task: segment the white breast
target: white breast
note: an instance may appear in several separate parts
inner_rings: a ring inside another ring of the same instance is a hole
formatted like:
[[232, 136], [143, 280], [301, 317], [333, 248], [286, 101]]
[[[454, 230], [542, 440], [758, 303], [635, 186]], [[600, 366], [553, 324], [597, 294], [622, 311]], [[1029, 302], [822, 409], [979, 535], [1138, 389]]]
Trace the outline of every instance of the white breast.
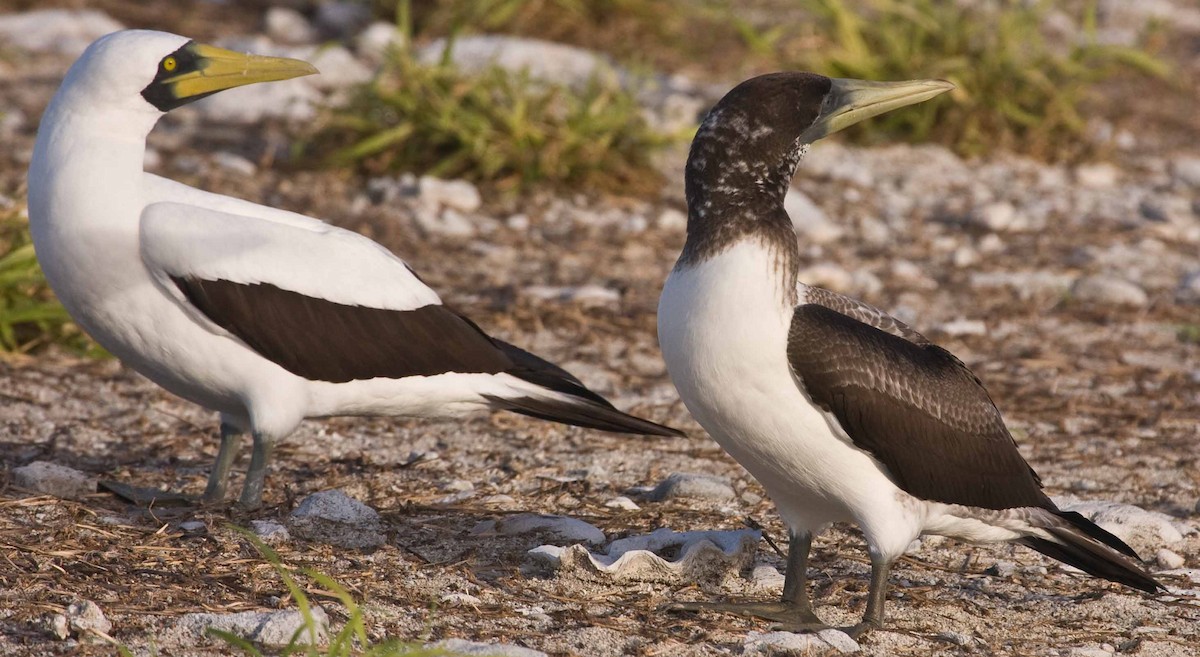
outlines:
[[670, 375], [690, 412], [718, 443], [762, 483], [792, 527], [813, 532], [829, 522], [854, 520], [863, 523], [878, 511], [896, 510], [903, 497], [870, 456], [853, 446], [808, 399], [797, 385], [787, 360], [787, 336], [793, 309], [771, 253], [755, 240], [743, 240], [720, 254], [692, 266], [676, 267], [665, 285], [658, 312], [659, 338]]

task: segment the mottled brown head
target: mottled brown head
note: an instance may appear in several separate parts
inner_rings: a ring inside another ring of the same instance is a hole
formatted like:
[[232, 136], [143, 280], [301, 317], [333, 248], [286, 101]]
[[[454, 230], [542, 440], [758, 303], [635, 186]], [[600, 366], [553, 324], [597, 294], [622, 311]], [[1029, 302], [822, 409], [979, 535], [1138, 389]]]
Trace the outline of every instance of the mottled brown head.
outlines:
[[953, 88], [949, 82], [934, 80], [879, 82], [830, 78], [805, 72], [786, 72], [763, 75], [743, 82], [724, 96], [707, 115], [693, 140], [685, 172], [685, 186], [689, 213], [688, 240], [683, 260], [705, 256], [750, 233], [791, 239], [791, 223], [781, 206], [795, 169], [808, 144], [853, 124], [886, 111], [926, 100]]

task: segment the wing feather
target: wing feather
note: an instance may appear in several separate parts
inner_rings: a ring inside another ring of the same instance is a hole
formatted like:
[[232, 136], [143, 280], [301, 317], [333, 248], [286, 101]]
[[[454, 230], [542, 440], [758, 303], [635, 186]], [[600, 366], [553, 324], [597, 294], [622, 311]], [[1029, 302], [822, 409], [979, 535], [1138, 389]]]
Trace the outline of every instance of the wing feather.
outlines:
[[[857, 308], [833, 298], [834, 309], [821, 304], [825, 296], [808, 294], [805, 303], [796, 308], [789, 331], [788, 358], [799, 385], [816, 404], [835, 417], [855, 445], [876, 457], [900, 488], [921, 499], [995, 509], [1029, 506], [1052, 508], [1035, 473], [1024, 460], [991, 399], [979, 381], [958, 359], [883, 312], [856, 301]], [[872, 320], [876, 327], [846, 313]]]

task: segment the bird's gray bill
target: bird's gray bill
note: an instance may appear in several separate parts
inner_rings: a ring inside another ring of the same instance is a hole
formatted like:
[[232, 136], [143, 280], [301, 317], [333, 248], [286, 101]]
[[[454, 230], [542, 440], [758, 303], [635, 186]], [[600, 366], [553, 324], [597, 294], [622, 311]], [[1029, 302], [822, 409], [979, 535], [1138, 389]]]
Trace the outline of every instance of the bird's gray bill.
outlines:
[[864, 120], [898, 108], [922, 102], [955, 88], [954, 84], [944, 80], [921, 80], [886, 82], [839, 78], [835, 78], [821, 113], [813, 124], [802, 135], [802, 142], [810, 143]]

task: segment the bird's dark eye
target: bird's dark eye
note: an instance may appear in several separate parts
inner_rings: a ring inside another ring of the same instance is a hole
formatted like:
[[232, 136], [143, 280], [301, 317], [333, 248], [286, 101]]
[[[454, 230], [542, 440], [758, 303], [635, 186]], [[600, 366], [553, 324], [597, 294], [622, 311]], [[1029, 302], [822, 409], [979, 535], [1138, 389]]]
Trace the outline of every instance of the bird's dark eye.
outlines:
[[175, 70], [177, 66], [177, 60], [173, 57], [169, 56], [162, 61], [162, 66], [165, 71], [170, 72]]

